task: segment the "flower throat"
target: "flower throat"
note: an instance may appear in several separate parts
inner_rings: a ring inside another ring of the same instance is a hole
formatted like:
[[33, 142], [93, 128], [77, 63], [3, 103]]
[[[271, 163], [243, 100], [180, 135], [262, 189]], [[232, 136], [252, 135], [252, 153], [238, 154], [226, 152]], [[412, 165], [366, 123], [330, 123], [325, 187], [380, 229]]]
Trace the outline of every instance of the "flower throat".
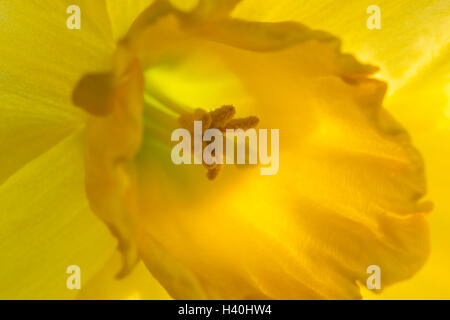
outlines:
[[[272, 129], [270, 145], [271, 151], [269, 157], [268, 152], [267, 129], [259, 129], [259, 133], [255, 129], [259, 122], [259, 118], [253, 116], [242, 118], [234, 118], [236, 111], [234, 107], [227, 105], [209, 112], [202, 109], [197, 109], [192, 113], [182, 115], [179, 119], [180, 128], [173, 131], [170, 141], [181, 141], [173, 147], [171, 155], [173, 163], [177, 165], [184, 164], [192, 164], [192, 153], [194, 164], [202, 164], [207, 170], [207, 177], [211, 180], [215, 179], [225, 164], [252, 165], [261, 164], [268, 167], [261, 168], [261, 175], [273, 175], [278, 172], [279, 164], [279, 129]], [[194, 144], [190, 143], [194, 137]]]

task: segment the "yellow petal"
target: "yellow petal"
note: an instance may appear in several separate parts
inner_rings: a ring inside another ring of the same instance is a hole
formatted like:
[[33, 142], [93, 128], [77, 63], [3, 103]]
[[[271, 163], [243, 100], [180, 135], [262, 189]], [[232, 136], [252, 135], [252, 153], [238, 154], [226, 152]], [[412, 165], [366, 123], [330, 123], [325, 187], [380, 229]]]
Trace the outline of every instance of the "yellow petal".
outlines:
[[[379, 298], [390, 299], [395, 299], [400, 297], [406, 299], [448, 299], [450, 283], [447, 278], [442, 276], [450, 267], [448, 232], [450, 225], [450, 220], [448, 214], [450, 207], [448, 196], [450, 189], [450, 180], [447, 174], [450, 157], [450, 113], [445, 112], [450, 109], [450, 50], [448, 46], [444, 53], [415, 77], [411, 79], [407, 85], [396, 92], [388, 101], [388, 106], [394, 113], [403, 119], [406, 127], [414, 133], [414, 141], [421, 150], [427, 165], [427, 172], [429, 188], [429, 196], [435, 201], [435, 208], [433, 214], [429, 217], [432, 249], [428, 262], [413, 280], [398, 284], [383, 293]], [[373, 298], [368, 292], [365, 296]]]
[[[396, 1], [382, 0], [375, 2], [367, 0], [349, 1], [330, 0], [315, 2], [300, 0], [285, 0], [276, 2], [269, 0], [249, 0], [242, 3], [233, 14], [237, 17], [261, 21], [278, 21], [293, 20], [300, 21], [312, 28], [324, 30], [333, 33], [343, 40], [344, 49], [355, 54], [363, 60], [375, 63], [381, 67], [380, 77], [389, 81], [392, 91], [396, 90], [417, 74], [435, 58], [450, 40], [448, 31], [450, 27], [450, 20], [447, 13], [450, 9], [450, 3], [445, 0], [428, 1], [424, 0], [411, 2], [406, 0]], [[366, 22], [370, 15], [365, 12], [370, 5], [377, 5], [381, 10], [381, 30], [369, 30], [366, 26]]]
[[116, 41], [120, 40], [124, 36], [125, 36], [129, 29], [132, 24], [141, 12], [145, 10], [155, 0], [135, 0], [131, 1], [115, 0], [105, 0], [112, 29], [114, 40]]
[[122, 262], [118, 253], [116, 252], [100, 271], [85, 284], [76, 299], [89, 300], [99, 300], [97, 299], [116, 300], [122, 299], [129, 300], [138, 300], [142, 299], [161, 300], [171, 299], [165, 290], [151, 275], [142, 262], [138, 264], [128, 276], [122, 279], [117, 279], [116, 275], [122, 267]]
[[[0, 37], [4, 44], [0, 53], [0, 98], [2, 102], [0, 106], [0, 148], [8, 151], [8, 156], [0, 158], [0, 183], [15, 171], [32, 159], [50, 148], [84, 122], [85, 118], [83, 112], [73, 106], [70, 99], [73, 88], [81, 76], [87, 72], [109, 68], [113, 45], [111, 39], [106, 30], [100, 26], [108, 25], [105, 7], [98, 1], [52, 1], [48, 0], [38, 1], [19, 2], [12, 0], [5, 0], [0, 3]], [[82, 12], [82, 21], [81, 30], [69, 30], [66, 26], [66, 20], [69, 16], [66, 12], [67, 7], [73, 4], [80, 5]]]
[[183, 13], [187, 13], [188, 20], [192, 22], [198, 23], [198, 21], [221, 18], [229, 15], [230, 13], [242, 0], [186, 0], [188, 1], [180, 0], [169, 0], [169, 1], [175, 9], [181, 10]]
[[82, 145], [82, 136], [78, 131], [53, 148], [28, 164], [0, 187], [0, 258], [2, 262], [0, 269], [0, 298], [5, 299], [64, 299], [76, 297], [77, 291], [67, 289], [66, 282], [69, 275], [65, 273], [69, 265], [78, 265], [81, 269], [82, 286], [108, 261], [115, 248], [115, 241], [101, 222], [92, 213], [86, 200], [84, 185], [84, 176]]
[[181, 11], [188, 12], [194, 10], [199, 4], [200, 0], [169, 0], [169, 1], [173, 7]]
[[[88, 74], [81, 78], [73, 90], [72, 97], [75, 104], [91, 114], [87, 128], [87, 144], [85, 161], [86, 165], [86, 192], [91, 205], [94, 211], [106, 224], [119, 241], [119, 250], [123, 253], [124, 265], [118, 276], [122, 277], [129, 273], [138, 261], [138, 250], [135, 240], [135, 222], [129, 218], [135, 210], [135, 194], [134, 189], [136, 182], [132, 161], [140, 146], [142, 137], [142, 118], [144, 94], [144, 82], [141, 64], [135, 53], [134, 42], [134, 36], [141, 33], [141, 25], [145, 26], [154, 22], [170, 8], [165, 2], [157, 1], [139, 15], [127, 32], [127, 37], [119, 41], [114, 57], [114, 66], [109, 72]], [[118, 2], [110, 2], [110, 7], [116, 12], [121, 7]], [[138, 15], [140, 11], [133, 11], [133, 16]], [[126, 26], [127, 22], [119, 25]]]
[[[111, 67], [112, 42], [99, 29], [96, 23], [105, 24], [105, 8], [100, 5], [95, 6], [94, 9], [82, 11], [83, 16], [81, 30], [69, 30], [66, 26], [66, 20], [70, 15], [65, 13], [70, 1], [31, 1], [26, 5], [13, 1], [7, 0], [0, 3], [1, 17], [1, 39], [9, 45], [4, 47], [1, 53], [2, 86], [7, 94], [33, 99], [40, 104], [46, 104], [48, 109], [53, 111], [57, 114], [71, 114], [75, 117], [79, 117], [79, 111], [73, 108], [70, 99], [72, 90], [75, 84], [83, 74], [90, 71], [105, 70]], [[79, 4], [83, 10], [84, 1], [80, 1]], [[37, 106], [28, 106], [32, 110]]]
[[[90, 79], [98, 79], [109, 82], [110, 76], [85, 76], [76, 88], [74, 94], [75, 102], [82, 102], [79, 106], [96, 115], [97, 111], [107, 111], [104, 117], [91, 116], [87, 128], [87, 143], [85, 153], [86, 175], [86, 191], [90, 204], [94, 211], [107, 225], [113, 234], [119, 238], [119, 248], [124, 254], [125, 263], [121, 275], [127, 274], [138, 261], [136, 245], [133, 241], [134, 233], [134, 221], [127, 218], [135, 205], [132, 191], [135, 183], [132, 160], [140, 146], [142, 137], [143, 78], [139, 61], [135, 60], [131, 61], [124, 74], [120, 75], [121, 81], [116, 87], [100, 85], [104, 90], [100, 99], [94, 93], [97, 86]], [[102, 104], [100, 109], [96, 109], [98, 100]]]

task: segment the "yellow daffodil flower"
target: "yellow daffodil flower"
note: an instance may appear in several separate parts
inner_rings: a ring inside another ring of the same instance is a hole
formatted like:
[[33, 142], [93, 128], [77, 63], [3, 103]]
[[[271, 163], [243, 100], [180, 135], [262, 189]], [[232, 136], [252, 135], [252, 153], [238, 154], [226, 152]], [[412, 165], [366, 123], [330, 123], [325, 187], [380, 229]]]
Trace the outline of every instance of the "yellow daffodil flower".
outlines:
[[[411, 277], [425, 264], [431, 248], [427, 216], [433, 205], [423, 199], [426, 189], [423, 160], [407, 133], [383, 106], [388, 83], [373, 77], [379, 69], [343, 52], [340, 38], [344, 39], [345, 48], [383, 66], [381, 74], [394, 84], [387, 103], [400, 119], [411, 119], [404, 105], [416, 106], [411, 98], [420, 86], [409, 80], [434, 61], [431, 57], [407, 57], [402, 65], [381, 57], [376, 47], [358, 46], [363, 40], [342, 26], [335, 27], [304, 2], [274, 1], [203, 0], [195, 1], [141, 0], [30, 1], [24, 4], [9, 0], [0, 2], [0, 37], [5, 41], [0, 52], [0, 142], [5, 154], [0, 165], [0, 223], [1, 252], [0, 298], [74, 298], [79, 292], [65, 288], [67, 266], [77, 264], [82, 271], [83, 287], [79, 298], [282, 299], [358, 299], [366, 283], [368, 266], [377, 265], [382, 273], [382, 288]], [[199, 119], [212, 128], [244, 128], [257, 127], [280, 129], [279, 173], [264, 177], [255, 166], [229, 166], [175, 165], [171, 160], [171, 132], [186, 122]], [[66, 8], [75, 2], [83, 10], [81, 30], [66, 29]], [[435, 36], [433, 51], [448, 53], [448, 38]], [[426, 11], [430, 17], [446, 7], [438, 1]], [[426, 145], [430, 136], [418, 134], [423, 150], [434, 151]], [[420, 129], [421, 121], [407, 120], [413, 134]], [[448, 59], [441, 58], [434, 69], [448, 70]], [[429, 82], [430, 93], [443, 82]], [[437, 163], [434, 175], [447, 170]], [[369, 4], [361, 0], [362, 16]], [[443, 28], [449, 20], [433, 21]], [[438, 79], [447, 79], [448, 73], [440, 71]], [[116, 239], [122, 261], [115, 253]], [[441, 101], [434, 102], [435, 109], [442, 108]], [[324, 1], [324, 5], [335, 6], [334, 1]], [[380, 52], [391, 54], [387, 45]], [[435, 127], [426, 131], [435, 137]], [[431, 71], [422, 77], [433, 79]], [[115, 273], [122, 280], [112, 280]], [[354, 7], [344, 7], [346, 13]]]

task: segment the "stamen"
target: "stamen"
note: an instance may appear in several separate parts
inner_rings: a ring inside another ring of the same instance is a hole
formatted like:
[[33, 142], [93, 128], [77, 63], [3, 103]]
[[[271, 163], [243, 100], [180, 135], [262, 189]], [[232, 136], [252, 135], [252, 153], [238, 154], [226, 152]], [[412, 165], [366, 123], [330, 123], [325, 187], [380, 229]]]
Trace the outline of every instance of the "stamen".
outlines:
[[185, 114], [181, 116], [180, 115], [179, 122], [182, 126], [184, 128], [191, 132], [191, 135], [194, 131], [194, 121], [202, 121], [202, 126], [203, 130], [205, 130], [209, 129], [212, 122], [211, 116], [210, 113], [209, 113], [202, 109], [196, 109], [193, 114]]
[[240, 129], [247, 130], [251, 128], [253, 128], [257, 126], [259, 122], [258, 118], [254, 116], [249, 116], [251, 117], [234, 119], [228, 122], [225, 129]]
[[211, 127], [216, 128], [220, 128], [225, 127], [225, 126], [234, 116], [236, 112], [235, 108], [232, 106], [221, 106], [223, 107], [214, 110], [210, 112], [210, 113], [212, 120]]
[[217, 165], [215, 168], [211, 169], [208, 170], [206, 175], [209, 180], [213, 180], [216, 179], [220, 172], [223, 166], [224, 165]]
[[[235, 106], [225, 105], [224, 106], [209, 112], [202, 109], [196, 109], [193, 113], [187, 114], [183, 114], [178, 120], [182, 127], [188, 130], [193, 136], [194, 132], [194, 121], [202, 121], [202, 134], [209, 129], [219, 129], [225, 136], [227, 128], [235, 130], [240, 129], [244, 130], [244, 131], [257, 126], [259, 122], [258, 118], [254, 116], [233, 119], [236, 112]], [[208, 170], [206, 175], [209, 180], [212, 180], [216, 179], [224, 165], [214, 163], [210, 165], [203, 162], [203, 166]], [[207, 145], [207, 143], [203, 142], [203, 150]], [[193, 145], [192, 150], [193, 152]]]

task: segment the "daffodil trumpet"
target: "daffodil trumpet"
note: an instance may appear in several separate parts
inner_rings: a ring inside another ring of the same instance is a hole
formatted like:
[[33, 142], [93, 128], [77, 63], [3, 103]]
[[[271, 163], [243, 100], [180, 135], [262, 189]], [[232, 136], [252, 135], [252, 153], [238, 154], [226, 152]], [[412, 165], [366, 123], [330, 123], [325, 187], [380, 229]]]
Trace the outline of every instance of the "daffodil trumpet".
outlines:
[[[119, 41], [114, 57], [114, 67], [108, 73], [86, 74], [74, 89], [74, 103], [90, 114], [86, 135], [85, 166], [86, 193], [90, 206], [118, 239], [124, 262], [120, 275], [127, 276], [140, 258], [173, 298], [359, 298], [358, 284], [365, 282], [367, 265], [378, 265], [383, 271], [384, 286], [409, 277], [423, 265], [428, 253], [428, 233], [425, 215], [430, 209], [429, 204], [421, 201], [425, 188], [422, 159], [403, 128], [382, 107], [387, 84], [371, 77], [379, 68], [358, 61], [355, 57], [341, 52], [339, 39], [326, 32], [313, 30], [299, 23], [288, 22], [270, 23], [248, 21], [231, 17], [231, 10], [239, 1], [212, 2], [201, 1], [195, 10], [184, 14], [163, 0], [155, 2], [139, 15], [124, 38]], [[234, 170], [231, 165], [213, 185], [203, 182], [198, 166], [176, 166], [192, 161], [189, 151], [193, 153], [194, 164], [203, 164], [208, 180], [214, 180], [232, 158], [237, 166], [250, 166], [250, 170]], [[278, 147], [279, 132], [273, 129], [269, 144], [268, 133], [255, 127], [281, 129], [284, 139]], [[245, 117], [235, 117], [238, 112], [252, 115]], [[251, 169], [261, 163], [261, 172]], [[286, 169], [278, 171], [279, 161]]]

